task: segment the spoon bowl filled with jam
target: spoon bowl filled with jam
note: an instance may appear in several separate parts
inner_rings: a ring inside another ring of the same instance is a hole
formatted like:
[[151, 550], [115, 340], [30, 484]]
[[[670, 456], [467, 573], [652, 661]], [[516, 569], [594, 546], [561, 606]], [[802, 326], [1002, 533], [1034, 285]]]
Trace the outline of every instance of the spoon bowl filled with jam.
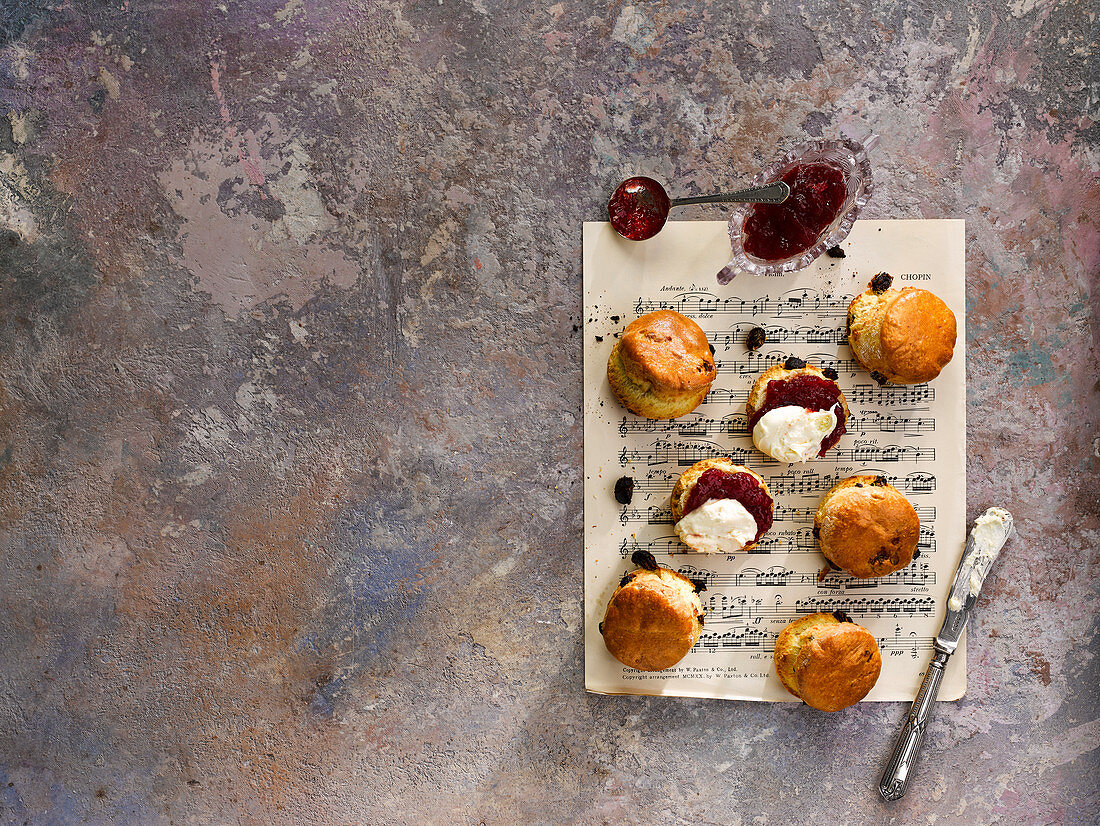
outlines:
[[742, 206], [735, 211], [729, 223], [732, 252], [731, 260], [718, 276], [719, 283], [727, 283], [739, 272], [770, 275], [803, 269], [829, 248], [836, 246], [847, 237], [861, 208], [867, 203], [873, 188], [868, 152], [877, 142], [876, 135], [861, 144], [851, 141], [812, 141], [796, 147], [760, 173], [752, 182], [754, 186], [783, 181], [790, 187], [790, 197], [781, 204], [754, 204]]

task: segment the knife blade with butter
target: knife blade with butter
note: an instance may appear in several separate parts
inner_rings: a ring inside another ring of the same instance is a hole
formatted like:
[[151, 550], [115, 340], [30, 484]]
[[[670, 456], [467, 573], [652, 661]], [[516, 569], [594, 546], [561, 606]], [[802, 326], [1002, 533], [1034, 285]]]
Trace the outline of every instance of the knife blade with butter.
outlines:
[[913, 772], [932, 708], [942, 680], [947, 662], [956, 649], [962, 632], [987, 575], [1007, 540], [1014, 531], [1012, 515], [1004, 508], [992, 507], [976, 520], [967, 542], [950, 590], [944, 622], [934, 642], [934, 655], [879, 784], [880, 795], [888, 801], [896, 800], [904, 795]]

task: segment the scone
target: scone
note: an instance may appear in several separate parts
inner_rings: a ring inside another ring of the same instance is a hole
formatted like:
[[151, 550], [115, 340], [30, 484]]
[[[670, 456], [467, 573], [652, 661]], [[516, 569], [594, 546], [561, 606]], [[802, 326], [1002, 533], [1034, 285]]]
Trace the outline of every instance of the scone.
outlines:
[[636, 552], [632, 559], [640, 568], [624, 576], [610, 600], [600, 627], [607, 649], [616, 659], [629, 667], [644, 671], [658, 671], [672, 667], [688, 653], [698, 640], [702, 631], [704, 609], [695, 584], [680, 573], [658, 566], [649, 552]]
[[891, 289], [892, 278], [887, 274], [881, 273], [874, 277], [868, 289], [853, 299], [848, 308], [848, 342], [854, 356], [880, 383], [915, 384], [933, 380], [952, 358], [957, 333], [955, 316], [942, 300], [929, 291], [913, 287]]
[[641, 316], [630, 324], [612, 350], [608, 363], [608, 377], [613, 392], [623, 405], [633, 413], [652, 419], [667, 419], [679, 417], [695, 409], [704, 399], [716, 374], [714, 360], [705, 333], [694, 321], [674, 311], [663, 309]]
[[753, 548], [772, 525], [775, 505], [764, 479], [750, 469], [734, 463], [729, 458], [712, 458], [699, 461], [682, 473], [672, 492], [671, 507], [675, 531], [683, 543], [694, 550], [705, 553], [730, 553]]
[[771, 367], [754, 383], [748, 398], [746, 410], [754, 444], [762, 452], [780, 461], [791, 463], [804, 462], [824, 454], [837, 443], [845, 432], [849, 412], [845, 398], [836, 381], [837, 373], [831, 369], [824, 371], [795, 357], [789, 357], [784, 364]]
[[821, 711], [835, 712], [859, 702], [874, 686], [879, 676], [882, 662], [877, 642], [871, 633], [842, 614], [838, 616], [831, 613], [814, 613], [791, 622], [779, 635], [775, 644], [774, 657], [777, 673], [786, 689], [812, 707]]
[[920, 523], [915, 509], [905, 496], [881, 476], [857, 475], [840, 481], [825, 494], [815, 513], [813, 531], [819, 542], [822, 553], [835, 566], [858, 578], [880, 577], [904, 568], [912, 561], [919, 541]]

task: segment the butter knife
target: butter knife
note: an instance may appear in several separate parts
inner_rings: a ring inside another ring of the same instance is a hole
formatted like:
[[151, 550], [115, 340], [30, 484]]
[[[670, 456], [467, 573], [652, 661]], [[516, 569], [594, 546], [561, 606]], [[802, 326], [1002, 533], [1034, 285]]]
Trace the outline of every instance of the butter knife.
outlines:
[[1012, 515], [1004, 508], [992, 507], [976, 520], [970, 533], [949, 594], [946, 615], [941, 629], [934, 642], [934, 654], [879, 784], [879, 792], [886, 801], [897, 800], [904, 795], [914, 770], [932, 708], [940, 687], [947, 662], [956, 649], [962, 632], [987, 575], [1013, 530]]

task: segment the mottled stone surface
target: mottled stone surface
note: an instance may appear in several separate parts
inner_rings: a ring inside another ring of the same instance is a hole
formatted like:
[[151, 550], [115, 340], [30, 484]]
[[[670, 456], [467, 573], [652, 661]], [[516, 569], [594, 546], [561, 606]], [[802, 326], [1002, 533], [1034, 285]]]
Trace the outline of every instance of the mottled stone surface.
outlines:
[[[111, 0], [1, 0], [0, 30], [0, 823], [734, 823], [1088, 823], [1100, 809], [1098, 625], [1100, 412], [1096, 347], [1100, 257], [1095, 7], [1083, 0], [929, 4], [781, 2], [503, 3], [492, 0]], [[873, 787], [905, 709], [878, 703], [828, 717], [798, 706], [587, 696], [582, 689], [580, 228], [624, 175], [647, 172], [693, 194], [740, 182], [780, 150], [808, 137], [880, 133], [870, 217], [966, 217], [968, 242], [968, 514], [999, 502], [1015, 511], [1023, 533], [992, 578], [972, 627], [968, 697], [938, 706], [916, 788], [897, 805], [879, 802]]]

